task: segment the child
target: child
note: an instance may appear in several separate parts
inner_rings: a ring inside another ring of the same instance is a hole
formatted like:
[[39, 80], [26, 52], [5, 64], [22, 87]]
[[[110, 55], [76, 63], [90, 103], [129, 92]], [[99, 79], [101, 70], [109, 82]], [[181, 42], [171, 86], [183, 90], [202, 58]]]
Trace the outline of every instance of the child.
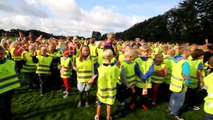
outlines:
[[63, 97], [63, 98], [67, 98], [69, 96], [70, 92], [70, 76], [72, 72], [71, 73], [72, 64], [71, 66], [72, 62], [71, 59], [66, 52], [67, 52], [69, 51], [64, 51], [63, 53], [63, 57], [61, 57], [60, 61], [60, 65], [58, 67], [60, 70], [61, 77], [63, 81], [64, 85], [66, 88], [66, 90], [62, 93], [66, 93], [65, 94]]
[[169, 109], [171, 112], [172, 117], [178, 120], [183, 120], [183, 119], [179, 114], [181, 107], [182, 107], [185, 100], [185, 95], [187, 87], [191, 84], [190, 75], [190, 66], [188, 61], [187, 60], [189, 56], [191, 51], [190, 52], [190, 47], [186, 45], [181, 45], [179, 48], [179, 54], [181, 55], [176, 57], [177, 63], [175, 63], [172, 69], [172, 74], [170, 86], [169, 88], [172, 92], [171, 97], [170, 95]]
[[[134, 49], [130, 48], [128, 49], [126, 49], [124, 53], [125, 58], [121, 64], [121, 76], [120, 74], [121, 82], [123, 84], [118, 84], [117, 87], [117, 93], [116, 98], [118, 101], [116, 113], [117, 111], [117, 113], [120, 117], [124, 117], [125, 115], [124, 111], [122, 109], [122, 105], [125, 105], [125, 99], [131, 96], [135, 96], [135, 89], [134, 91], [136, 77], [135, 72], [135, 67], [136, 63], [134, 61], [137, 56], [136, 51]], [[132, 104], [132, 101], [131, 102]]]
[[53, 70], [53, 65], [52, 61], [53, 57], [51, 57], [48, 55], [47, 54], [48, 51], [46, 47], [41, 47], [40, 55], [39, 55], [35, 57], [34, 55], [33, 60], [34, 61], [32, 62], [37, 63], [37, 67], [36, 72], [38, 74], [40, 82], [40, 97], [41, 95], [42, 97], [47, 90], [48, 85], [47, 87], [47, 85], [48, 79], [51, 74], [52, 68]]
[[77, 73], [77, 87], [79, 91], [79, 101], [77, 106], [78, 108], [82, 106], [82, 101], [83, 93], [86, 92], [85, 102], [85, 106], [88, 107], [89, 105], [88, 101], [89, 95], [89, 91], [91, 87], [91, 84], [87, 83], [91, 80], [94, 73], [94, 65], [92, 60], [90, 56], [90, 51], [89, 46], [85, 45], [83, 45], [80, 50], [80, 56], [76, 58], [76, 68], [75, 66]]
[[[205, 113], [204, 120], [212, 120], [213, 118], [213, 106], [212, 108], [213, 104], [213, 100], [212, 102], [213, 96], [212, 94], [213, 90], [213, 81], [212, 83], [213, 76], [213, 72], [211, 73], [206, 77], [204, 78], [205, 88], [206, 89], [208, 94], [205, 98], [204, 109]], [[213, 68], [213, 57], [212, 55], [209, 59], [208, 63], [211, 68]]]
[[164, 77], [167, 73], [167, 69], [164, 63], [163, 62], [164, 58], [163, 54], [159, 53], [158, 52], [155, 56], [154, 63], [155, 64], [154, 67], [154, 72], [151, 77], [153, 85], [153, 89], [152, 100], [152, 105], [156, 105], [157, 95], [158, 97], [158, 91], [161, 84], [163, 83]]
[[198, 107], [198, 103], [197, 99], [195, 99], [198, 95], [197, 96], [198, 92], [197, 94], [199, 88], [202, 87], [203, 87], [203, 75], [202, 75], [204, 67], [202, 63], [202, 60], [204, 55], [204, 51], [200, 49], [196, 49], [191, 53], [192, 59], [190, 62], [190, 76], [192, 83], [193, 84], [190, 84], [187, 90], [186, 95], [186, 100], [187, 106], [191, 108], [192, 106], [193, 110], [199, 110], [200, 108]]
[[36, 65], [37, 64], [33, 63], [33, 56], [37, 55], [36, 54], [35, 51], [36, 53], [35, 47], [34, 45], [30, 45], [29, 47], [29, 51], [24, 51], [23, 54], [23, 59], [25, 62], [22, 69], [21, 68], [21, 72], [25, 73], [24, 74], [24, 76], [29, 86], [28, 88], [30, 92], [31, 90], [32, 92], [33, 87], [33, 83], [37, 83], [35, 84], [38, 85], [38, 82], [36, 80]]
[[104, 63], [98, 68], [98, 88], [97, 95], [98, 99], [97, 106], [97, 111], [95, 116], [95, 120], [99, 120], [100, 118], [101, 110], [101, 106], [102, 104], [106, 104], [107, 117], [106, 118], [107, 120], [111, 120], [111, 108], [115, 101], [116, 95], [116, 85], [118, 81], [118, 78], [120, 74], [120, 70], [119, 69], [116, 65], [112, 64], [111, 65], [111, 60], [113, 56], [113, 54], [112, 50], [108, 49], [103, 52]]
[[[146, 97], [145, 99], [143, 92], [141, 91], [147, 91], [147, 88], [151, 89], [152, 87], [151, 80], [151, 76], [154, 71], [154, 64], [153, 60], [148, 57], [149, 55], [149, 53], [150, 47], [146, 45], [144, 45], [139, 48], [141, 53], [141, 57], [139, 57], [134, 61], [138, 64], [136, 64], [136, 68], [140, 70], [136, 70], [136, 74], [141, 76], [137, 76], [136, 78], [136, 82], [135, 87], [136, 85], [136, 91], [137, 93], [140, 97], [140, 101], [141, 107], [145, 110], [147, 110], [148, 109], [145, 104]], [[134, 106], [135, 103], [133, 103], [132, 106]], [[131, 107], [133, 108], [135, 107]]]

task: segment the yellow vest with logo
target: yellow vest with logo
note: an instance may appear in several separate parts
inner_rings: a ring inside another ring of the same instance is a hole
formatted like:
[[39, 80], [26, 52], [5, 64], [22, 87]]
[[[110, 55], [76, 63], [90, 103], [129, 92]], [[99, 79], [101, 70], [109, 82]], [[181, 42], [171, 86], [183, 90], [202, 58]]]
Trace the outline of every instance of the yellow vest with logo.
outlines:
[[128, 63], [124, 61], [121, 63], [121, 68], [122, 66], [125, 71], [127, 82], [131, 85], [135, 85], [135, 83], [136, 77], [134, 68], [135, 66], [135, 62], [129, 63]]
[[37, 66], [36, 73], [39, 74], [44, 74], [48, 75], [50, 72], [50, 68], [53, 57], [47, 56], [49, 57], [41, 56], [40, 55], [38, 56], [37, 57], [39, 61], [37, 64]]
[[102, 102], [103, 103], [111, 105], [113, 105], [115, 101], [116, 95], [116, 85], [118, 81], [118, 78], [120, 74], [120, 72], [119, 68], [115, 65], [111, 66], [107, 66], [101, 65], [98, 69], [98, 87], [97, 94], [98, 100]]
[[212, 83], [213, 77], [213, 73], [210, 74], [206, 77], [204, 79], [205, 88], [206, 88], [208, 94], [205, 98], [204, 101], [205, 99], [204, 107], [204, 111], [209, 114], [213, 115], [213, 81]]
[[198, 87], [199, 81], [197, 74], [198, 66], [201, 62], [199, 61], [201, 60], [193, 60], [189, 62], [190, 64], [190, 77], [192, 82], [189, 86], [189, 88], [190, 88], [194, 89]]
[[71, 72], [71, 65], [70, 67], [71, 62], [71, 58], [67, 57], [68, 58], [63, 57], [62, 56], [60, 60], [61, 64], [60, 63], [61, 67], [60, 71], [61, 75], [61, 78], [70, 78]]
[[183, 88], [184, 80], [182, 73], [182, 66], [186, 61], [187, 60], [182, 60], [176, 63], [174, 63], [172, 71], [171, 81], [169, 89], [174, 92], [181, 92]]
[[[154, 72], [151, 76], [151, 81], [154, 83], [158, 83], [159, 84], [163, 83], [165, 77], [163, 76], [158, 75]], [[165, 68], [165, 64], [162, 64], [158, 66], [156, 65], [154, 65], [154, 71], [159, 71], [164, 69]]]
[[81, 62], [78, 56], [76, 59], [76, 63], [77, 69], [76, 67], [77, 71], [77, 80], [80, 82], [87, 82], [92, 78], [94, 66], [91, 58], [84, 60]]
[[10, 90], [20, 87], [20, 84], [17, 76], [15, 70], [15, 62], [10, 60], [6, 60], [6, 62], [2, 64], [0, 64], [0, 94], [1, 94]]
[[27, 61], [26, 62], [23, 66], [23, 69], [22, 67], [21, 72], [28, 73], [37, 71], [36, 70], [36, 63], [33, 63], [32, 56], [31, 58], [31, 53], [27, 51], [24, 51]]
[[[134, 61], [137, 63], [138, 63], [140, 71], [144, 74], [149, 71], [149, 70], [153, 63], [153, 60], [149, 58], [148, 59], [147, 61], [144, 61], [140, 58], [138, 58]], [[145, 83], [140, 77], [136, 76], [136, 84], [135, 85], [140, 88], [144, 88], [146, 86], [148, 88], [152, 88], [151, 79], [151, 77], [149, 77], [146, 81]]]

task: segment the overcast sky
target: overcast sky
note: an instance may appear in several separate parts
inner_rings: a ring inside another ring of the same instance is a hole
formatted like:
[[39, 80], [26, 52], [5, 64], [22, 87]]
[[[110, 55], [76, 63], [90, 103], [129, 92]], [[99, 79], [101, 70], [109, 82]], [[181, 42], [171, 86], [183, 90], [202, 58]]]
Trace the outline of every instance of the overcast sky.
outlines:
[[91, 37], [92, 31], [98, 31], [103, 34], [109, 32], [121, 32], [127, 29], [135, 24], [135, 23], [144, 21], [146, 19], [162, 14], [170, 9], [178, 6], [178, 3], [183, 0], [0, 0], [0, 29], [10, 30], [11, 28], [18, 29], [22, 29], [26, 30], [33, 29], [39, 30], [57, 35], [70, 35], [75, 36], [77, 35], [87, 37]]

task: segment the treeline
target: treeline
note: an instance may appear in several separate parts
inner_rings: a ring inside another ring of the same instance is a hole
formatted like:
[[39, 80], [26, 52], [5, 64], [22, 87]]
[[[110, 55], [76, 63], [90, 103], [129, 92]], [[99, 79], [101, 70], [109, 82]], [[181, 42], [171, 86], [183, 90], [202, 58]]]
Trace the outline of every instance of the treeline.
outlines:
[[31, 32], [32, 32], [34, 36], [39, 37], [41, 34], [43, 37], [43, 38], [47, 39], [51, 37], [58, 39], [61, 38], [65, 38], [65, 36], [61, 35], [59, 35], [59, 36], [48, 33], [38, 30], [28, 30], [14, 29], [9, 30], [11, 31], [6, 31], [2, 29], [0, 29], [1, 38], [2, 37], [3, 37], [5, 33], [9, 33], [10, 37], [17, 39], [19, 36], [19, 32], [21, 32], [26, 36], [28, 36], [30, 31]]
[[208, 38], [210, 42], [213, 38], [213, 1], [211, 0], [184, 0], [183, 2], [179, 3], [179, 5], [175, 8], [173, 8], [166, 12], [162, 15], [157, 16], [136, 24], [130, 28], [122, 32], [116, 33], [116, 37], [121, 39], [128, 40], [134, 39], [137, 37], [143, 38], [147, 41], [152, 41], [173, 42], [179, 42], [200, 43], [204, 43], [204, 39]]
[[[179, 3], [178, 7], [173, 8], [161, 15], [156, 16], [142, 22], [138, 23], [134, 25], [130, 28], [122, 32], [120, 32], [116, 33], [116, 39], [129, 40], [133, 40], [138, 37], [147, 40], [145, 41], [150, 41], [157, 42], [155, 41], [168, 42], [176, 42], [183, 43], [181, 42], [197, 43], [202, 44], [204, 43], [204, 39], [208, 38], [211, 42], [213, 38], [213, 1], [211, 0], [183, 0], [185, 1]], [[8, 31], [12, 37], [18, 37], [18, 32], [21, 31], [27, 36], [29, 32], [29, 31], [33, 32], [35, 36], [43, 35], [43, 38], [48, 38], [53, 37], [57, 39], [61, 38], [65, 38], [67, 36], [60, 35], [62, 36], [56, 36], [52, 34], [46, 33], [38, 30], [28, 30], [10, 29], [12, 30]], [[104, 39], [106, 38], [106, 34], [101, 35], [101, 33], [97, 31], [93, 31], [91, 37], [98, 39]], [[3, 35], [6, 31], [0, 29], [0, 34]], [[82, 37], [76, 36], [79, 38], [84, 38]]]

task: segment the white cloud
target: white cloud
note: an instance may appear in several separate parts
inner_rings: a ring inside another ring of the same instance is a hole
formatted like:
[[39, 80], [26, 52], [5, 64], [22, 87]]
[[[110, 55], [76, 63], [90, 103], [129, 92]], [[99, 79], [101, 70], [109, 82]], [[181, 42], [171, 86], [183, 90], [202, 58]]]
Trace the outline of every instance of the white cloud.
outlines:
[[99, 31], [103, 34], [107, 32], [120, 32], [130, 27], [136, 23], [144, 20], [150, 17], [148, 16], [127, 16], [120, 13], [115, 10], [117, 9], [115, 6], [107, 8], [100, 6], [94, 6], [91, 10], [86, 10], [82, 8], [73, 0], [26, 0], [16, 4], [21, 7], [15, 9], [12, 4], [8, 4], [6, 0], [4, 0], [4, 3], [0, 2], [0, 7], [6, 5], [9, 8], [4, 8], [0, 8], [0, 10], [8, 13], [8, 15], [11, 14], [11, 16], [3, 17], [0, 18], [0, 28], [8, 30], [12, 28], [25, 29], [35, 29], [58, 35], [77, 35], [87, 37], [91, 36], [92, 31]]

